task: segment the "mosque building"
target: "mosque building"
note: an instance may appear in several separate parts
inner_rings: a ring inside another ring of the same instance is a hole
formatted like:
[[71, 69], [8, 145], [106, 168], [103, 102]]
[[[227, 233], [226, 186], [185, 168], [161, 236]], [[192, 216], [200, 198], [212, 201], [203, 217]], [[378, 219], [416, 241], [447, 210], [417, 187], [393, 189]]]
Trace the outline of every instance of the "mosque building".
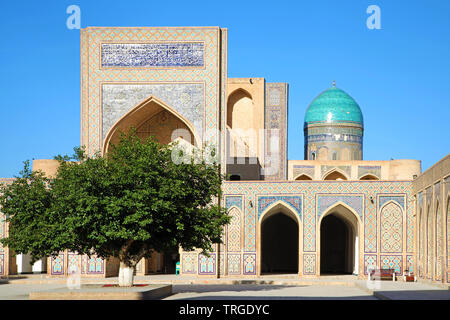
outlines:
[[[273, 273], [295, 274], [302, 278], [314, 278], [327, 274], [350, 274], [366, 279], [369, 268], [394, 269], [397, 276], [411, 271], [422, 279], [438, 282], [450, 283], [449, 255], [450, 235], [450, 154], [422, 174], [420, 160], [399, 160], [381, 161], [363, 160], [364, 108], [334, 82], [314, 99], [307, 108], [304, 119], [304, 160], [287, 160], [288, 83], [269, 83], [263, 78], [227, 78], [227, 29], [216, 27], [89, 27], [81, 30], [81, 142], [90, 154], [107, 151], [109, 143], [117, 141], [120, 131], [134, 126], [142, 138], [153, 134], [160, 143], [167, 143], [180, 138], [197, 147], [210, 142], [219, 149], [222, 172], [229, 178], [223, 184], [223, 198], [219, 200], [233, 219], [224, 231], [223, 244], [216, 245], [208, 258], [199, 251], [181, 251], [174, 253], [156, 253], [138, 264], [136, 273], [173, 272], [173, 262], [180, 260], [181, 274], [202, 277], [254, 277]], [[53, 276], [66, 276], [77, 269], [84, 276], [118, 276], [118, 261], [84, 256], [66, 251], [30, 266], [26, 255], [13, 256], [7, 249], [0, 247], [0, 276], [21, 272], [45, 272]], [[34, 160], [33, 170], [42, 170], [50, 176], [56, 173], [55, 160]], [[0, 226], [0, 236], [7, 234], [7, 224], [3, 221]], [[12, 179], [1, 179], [4, 184]]]

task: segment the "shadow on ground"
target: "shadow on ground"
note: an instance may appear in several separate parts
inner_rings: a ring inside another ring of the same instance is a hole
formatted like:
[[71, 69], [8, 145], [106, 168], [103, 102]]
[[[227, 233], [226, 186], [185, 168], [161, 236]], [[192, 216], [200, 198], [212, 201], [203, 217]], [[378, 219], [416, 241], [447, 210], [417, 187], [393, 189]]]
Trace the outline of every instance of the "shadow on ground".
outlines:
[[308, 286], [295, 285], [297, 286], [281, 285], [252, 284], [219, 285], [194, 285], [196, 286], [188, 285], [179, 285], [175, 284], [177, 285], [173, 285], [173, 293], [187, 293], [185, 292], [194, 293], [217, 292], [217, 291], [226, 292], [231, 292], [254, 291], [265, 291], [281, 289], [292, 287], [306, 287]]

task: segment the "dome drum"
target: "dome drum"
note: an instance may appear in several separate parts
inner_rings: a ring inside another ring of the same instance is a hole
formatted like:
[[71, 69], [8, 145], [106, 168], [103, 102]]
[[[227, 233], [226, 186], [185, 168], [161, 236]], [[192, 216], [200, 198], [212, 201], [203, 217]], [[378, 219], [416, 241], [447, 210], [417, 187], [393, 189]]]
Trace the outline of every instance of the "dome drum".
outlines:
[[306, 112], [304, 125], [305, 149], [305, 160], [362, 160], [363, 134], [363, 117], [359, 106], [347, 93], [334, 87], [324, 91], [311, 103]]

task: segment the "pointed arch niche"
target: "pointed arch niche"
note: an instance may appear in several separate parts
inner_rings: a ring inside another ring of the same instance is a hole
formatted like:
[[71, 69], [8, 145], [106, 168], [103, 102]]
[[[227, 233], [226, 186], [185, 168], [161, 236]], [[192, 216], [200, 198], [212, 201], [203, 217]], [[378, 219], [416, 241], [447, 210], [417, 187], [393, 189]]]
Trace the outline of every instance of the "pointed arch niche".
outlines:
[[228, 153], [230, 157], [246, 157], [255, 156], [257, 153], [257, 132], [255, 132], [255, 108], [253, 99], [250, 93], [243, 89], [239, 88], [229, 95], [227, 103], [227, 116], [226, 123], [227, 127]]
[[326, 210], [319, 220], [318, 226], [319, 230], [319, 237], [318, 237], [320, 252], [320, 257], [318, 267], [320, 271], [320, 275], [329, 273], [338, 274], [350, 274], [359, 275], [359, 267], [361, 223], [357, 213], [347, 205], [342, 202], [338, 202]]
[[334, 169], [329, 172], [325, 174], [323, 180], [348, 180], [344, 173], [336, 169]]
[[259, 219], [257, 236], [259, 244], [257, 248], [258, 256], [258, 275], [270, 273], [291, 273], [299, 274], [300, 266], [300, 248], [301, 221], [299, 216], [294, 209], [284, 201], [277, 201], [268, 207], [261, 215]]
[[181, 139], [195, 146], [199, 146], [201, 141], [191, 123], [185, 118], [165, 103], [154, 96], [151, 96], [134, 107], [119, 119], [111, 128], [105, 138], [102, 151], [106, 154], [111, 143], [118, 144], [121, 131], [127, 133], [132, 126], [137, 129], [137, 134], [140, 138], [144, 139], [150, 136], [154, 136], [157, 141], [162, 144], [168, 144], [173, 141]]
[[297, 176], [294, 180], [298, 181], [309, 180], [313, 180], [309, 175], [305, 174], [301, 174]]

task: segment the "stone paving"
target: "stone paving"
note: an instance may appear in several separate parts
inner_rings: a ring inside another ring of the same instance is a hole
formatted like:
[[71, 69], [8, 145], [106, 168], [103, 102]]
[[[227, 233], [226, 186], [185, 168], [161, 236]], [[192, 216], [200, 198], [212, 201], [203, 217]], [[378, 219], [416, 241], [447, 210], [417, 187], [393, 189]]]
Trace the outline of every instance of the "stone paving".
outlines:
[[[402, 281], [381, 281], [369, 283], [363, 280], [359, 280], [354, 276], [324, 276], [317, 279], [301, 279], [294, 275], [270, 275], [252, 278], [201, 278], [171, 275], [135, 276], [135, 284], [153, 283], [158, 284], [173, 284], [173, 295], [165, 299], [169, 300], [190, 299], [208, 300], [219, 299], [235, 300], [254, 299], [282, 299], [286, 300], [293, 299], [365, 299], [420, 300], [450, 300], [450, 290], [446, 287], [441, 287], [427, 283], [418, 282], [414, 283], [406, 283]], [[0, 280], [0, 300], [11, 299], [28, 299], [31, 291], [55, 290], [67, 288], [67, 279], [50, 277], [43, 275], [12, 276], [7, 280]], [[81, 278], [81, 284], [90, 284], [94, 283], [103, 284], [117, 284], [117, 277], [109, 278]]]

